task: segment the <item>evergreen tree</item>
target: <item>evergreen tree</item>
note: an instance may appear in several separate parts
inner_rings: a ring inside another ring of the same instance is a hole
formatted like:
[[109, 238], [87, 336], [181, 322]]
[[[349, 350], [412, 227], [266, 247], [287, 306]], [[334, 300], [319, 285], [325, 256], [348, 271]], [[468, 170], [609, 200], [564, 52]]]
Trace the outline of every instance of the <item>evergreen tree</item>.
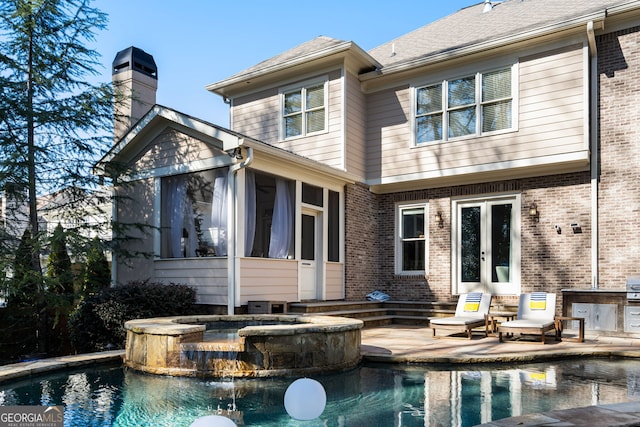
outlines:
[[19, 245], [15, 253], [9, 291], [8, 305], [17, 306], [32, 306], [35, 300], [42, 299], [41, 295], [44, 291], [40, 272], [34, 269], [33, 255], [36, 251], [34, 245], [34, 240], [31, 235], [30, 230], [26, 229], [24, 232]]
[[[23, 198], [28, 207], [25, 220], [29, 228], [12, 264], [12, 253], [0, 253], [2, 265], [11, 264], [7, 270], [13, 272], [12, 299], [23, 303], [29, 296], [38, 318], [38, 353], [46, 352], [46, 343], [52, 341], [46, 336], [52, 329], [50, 312], [60, 313], [66, 301], [55, 294], [46, 294], [40, 262], [41, 249], [47, 242], [45, 233], [39, 229], [39, 209], [53, 209], [71, 223], [83, 225], [68, 231], [67, 237], [75, 242], [89, 234], [82, 226], [93, 223], [82, 220], [89, 210], [95, 218], [100, 217], [101, 205], [87, 206], [87, 193], [98, 189], [98, 177], [89, 171], [110, 146], [113, 120], [113, 103], [116, 98], [110, 84], [93, 84], [90, 76], [98, 76], [99, 54], [87, 46], [94, 41], [95, 32], [106, 27], [107, 19], [105, 14], [91, 6], [92, 0], [1, 0], [0, 5], [0, 186], [8, 198]], [[37, 202], [39, 194], [59, 194], [54, 205], [43, 206]], [[105, 221], [97, 226], [106, 226], [109, 216], [105, 213]], [[12, 189], [20, 189], [20, 194], [9, 194]], [[22, 245], [28, 240], [31, 247]]]
[[[86, 192], [96, 188], [99, 179], [88, 171], [109, 146], [113, 114], [113, 92], [110, 84], [97, 85], [90, 83], [90, 75], [97, 75], [98, 53], [85, 45], [94, 40], [94, 31], [106, 28], [107, 15], [89, 6], [92, 0], [3, 0], [0, 4], [0, 188], [26, 188], [28, 207], [28, 222], [32, 238], [42, 237], [38, 223], [38, 194], [50, 194], [65, 188], [64, 198], [57, 199], [57, 210], [64, 209], [68, 217], [72, 215], [83, 216], [87, 210], [75, 208], [86, 201]], [[40, 270], [39, 257], [34, 257], [35, 269]]]
[[110, 286], [110, 270], [108, 262], [103, 252], [100, 241], [97, 237], [93, 239], [87, 252], [87, 261], [84, 274], [83, 287], [83, 296], [93, 295]]
[[29, 352], [36, 351], [40, 353], [45, 353], [47, 347], [48, 317], [45, 290], [41, 272], [35, 269], [33, 259], [37, 254], [36, 243], [31, 234], [28, 227], [24, 232], [19, 245], [15, 253], [9, 292], [8, 306], [17, 316], [16, 320], [22, 329], [22, 333], [28, 337], [21, 337], [21, 340], [27, 339], [24, 343], [36, 346], [36, 348], [23, 348]]
[[69, 296], [74, 295], [73, 280], [73, 275], [71, 267], [71, 260], [67, 251], [66, 239], [65, 232], [60, 223], [55, 228], [50, 240], [50, 254], [48, 258], [47, 266], [48, 290], [54, 293]]

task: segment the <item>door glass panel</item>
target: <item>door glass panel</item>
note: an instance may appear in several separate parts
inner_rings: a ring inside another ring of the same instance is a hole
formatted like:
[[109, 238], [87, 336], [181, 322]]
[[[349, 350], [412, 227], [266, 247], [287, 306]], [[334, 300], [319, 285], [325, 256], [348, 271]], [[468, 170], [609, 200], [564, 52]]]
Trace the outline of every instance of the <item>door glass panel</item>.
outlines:
[[310, 215], [302, 215], [302, 235], [301, 258], [305, 260], [315, 260], [315, 217]]
[[481, 250], [480, 231], [481, 210], [479, 206], [474, 207], [466, 207], [461, 209], [461, 276], [462, 282], [479, 282], [481, 270], [480, 259]]
[[511, 247], [511, 218], [512, 204], [491, 205], [491, 236], [492, 282], [510, 282]]

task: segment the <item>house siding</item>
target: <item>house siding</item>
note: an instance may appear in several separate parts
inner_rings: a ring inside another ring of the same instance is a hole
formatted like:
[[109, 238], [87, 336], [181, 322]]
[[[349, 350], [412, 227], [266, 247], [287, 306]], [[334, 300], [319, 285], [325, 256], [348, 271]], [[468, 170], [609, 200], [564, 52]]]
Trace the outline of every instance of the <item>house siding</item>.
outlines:
[[638, 239], [638, 227], [640, 223], [640, 126], [640, 44], [640, 26], [600, 36], [597, 40], [599, 59], [599, 116], [600, 126], [599, 151], [600, 155], [599, 196], [599, 267], [600, 287], [604, 289], [624, 289], [627, 277], [632, 276], [640, 276], [640, 239]]
[[174, 167], [177, 164], [186, 164], [196, 161], [215, 157], [216, 154], [213, 147], [183, 133], [171, 128], [167, 128], [159, 134], [134, 161], [134, 166], [135, 170], [143, 170], [153, 175], [159, 169]]
[[363, 180], [365, 179], [366, 169], [365, 134], [366, 108], [366, 100], [360, 89], [360, 84], [356, 76], [347, 72], [345, 89], [346, 95], [346, 107], [345, 116], [346, 124], [345, 128], [346, 154], [346, 170], [356, 176]]
[[228, 292], [227, 277], [227, 258], [199, 258], [195, 259], [175, 259], [157, 260], [153, 262], [154, 266], [154, 275], [153, 280], [165, 283], [173, 283], [187, 285], [196, 290], [196, 303], [200, 304], [217, 305], [226, 305]]
[[251, 300], [271, 300], [294, 301], [298, 301], [298, 261], [292, 260], [267, 259], [263, 258], [239, 258], [240, 262], [240, 281], [241, 285], [240, 304], [245, 305]]
[[344, 267], [343, 263], [329, 262], [325, 264], [325, 272], [326, 278], [325, 282], [326, 286], [325, 295], [325, 300], [340, 300], [345, 298], [344, 285], [344, 275], [343, 273]]
[[240, 133], [251, 136], [259, 140], [272, 144], [277, 143], [279, 136], [280, 104], [278, 90], [277, 88], [270, 88], [239, 97], [233, 99], [231, 111], [231, 128]]
[[479, 166], [500, 162], [524, 161], [535, 158], [543, 159], [548, 156], [585, 152], [588, 148], [588, 140], [585, 133], [585, 53], [582, 45], [572, 45], [565, 48], [531, 56], [521, 57], [517, 68], [519, 85], [518, 105], [519, 115], [515, 124], [516, 130], [479, 137], [458, 138], [447, 141], [431, 143], [412, 148], [411, 119], [413, 113], [411, 93], [413, 89], [408, 85], [382, 91], [368, 96], [367, 162], [369, 179], [386, 178], [421, 173], [437, 173], [458, 168]]
[[[279, 137], [280, 118], [281, 114], [278, 88], [272, 88], [248, 95], [239, 97], [233, 100], [231, 127], [238, 132], [248, 135], [272, 145], [292, 152], [339, 169], [345, 169], [343, 93], [343, 87], [342, 70], [338, 69], [324, 74], [328, 76], [328, 98], [326, 102], [328, 117], [328, 128], [326, 132], [306, 137], [294, 138], [282, 141]], [[297, 82], [289, 82], [281, 86], [293, 85]], [[313, 79], [311, 78], [299, 82]]]

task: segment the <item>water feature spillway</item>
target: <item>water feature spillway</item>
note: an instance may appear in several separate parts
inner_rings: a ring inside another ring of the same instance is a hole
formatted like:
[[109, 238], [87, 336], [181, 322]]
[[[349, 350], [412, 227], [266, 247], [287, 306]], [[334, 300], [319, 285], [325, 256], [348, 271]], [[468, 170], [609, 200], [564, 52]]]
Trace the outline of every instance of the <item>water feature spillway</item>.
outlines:
[[326, 316], [266, 315], [236, 315], [232, 316], [206, 315], [140, 319], [125, 322], [127, 337], [124, 363], [128, 367], [148, 373], [181, 376], [220, 377], [260, 377], [294, 375], [306, 375], [323, 372], [333, 372], [353, 368], [360, 363], [360, 331], [364, 323], [356, 319]]

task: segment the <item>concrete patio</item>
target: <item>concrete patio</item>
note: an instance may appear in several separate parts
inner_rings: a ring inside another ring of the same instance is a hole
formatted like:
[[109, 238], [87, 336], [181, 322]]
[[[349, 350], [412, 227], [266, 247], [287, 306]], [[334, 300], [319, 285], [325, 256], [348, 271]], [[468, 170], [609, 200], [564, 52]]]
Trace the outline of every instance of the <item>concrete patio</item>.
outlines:
[[563, 341], [556, 341], [550, 334], [543, 346], [536, 337], [535, 341], [506, 341], [501, 344], [496, 336], [487, 336], [476, 331], [472, 340], [460, 337], [433, 338], [431, 329], [427, 326], [395, 325], [366, 328], [362, 330], [362, 346], [361, 351], [365, 360], [381, 362], [406, 363], [462, 363], [525, 362], [581, 356], [600, 357], [616, 356], [640, 358], [640, 339], [633, 339], [625, 337], [610, 337], [602, 335], [586, 334], [584, 342], [570, 341], [572, 331], [566, 331]]

